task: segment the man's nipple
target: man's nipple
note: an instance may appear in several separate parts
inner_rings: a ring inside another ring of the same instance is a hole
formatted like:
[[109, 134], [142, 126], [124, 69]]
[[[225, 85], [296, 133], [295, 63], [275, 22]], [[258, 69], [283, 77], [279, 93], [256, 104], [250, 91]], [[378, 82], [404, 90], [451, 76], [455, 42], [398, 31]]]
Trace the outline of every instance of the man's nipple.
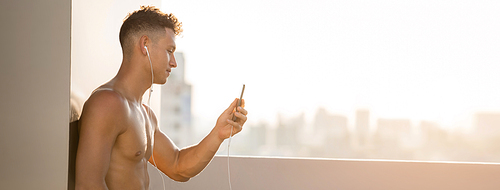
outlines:
[[142, 153], [142, 151], [139, 151], [135, 153], [135, 156], [140, 156]]

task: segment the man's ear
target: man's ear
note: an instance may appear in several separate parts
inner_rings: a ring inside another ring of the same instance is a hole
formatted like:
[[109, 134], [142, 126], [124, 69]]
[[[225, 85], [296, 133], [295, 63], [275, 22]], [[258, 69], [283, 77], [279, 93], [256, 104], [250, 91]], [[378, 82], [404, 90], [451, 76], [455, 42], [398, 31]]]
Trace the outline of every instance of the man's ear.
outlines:
[[146, 56], [148, 52], [147, 51], [145, 47], [149, 47], [150, 43], [151, 45], [151, 41], [150, 39], [147, 35], [143, 35], [139, 40], [139, 46], [138, 46], [140, 49], [142, 53], [142, 54]]

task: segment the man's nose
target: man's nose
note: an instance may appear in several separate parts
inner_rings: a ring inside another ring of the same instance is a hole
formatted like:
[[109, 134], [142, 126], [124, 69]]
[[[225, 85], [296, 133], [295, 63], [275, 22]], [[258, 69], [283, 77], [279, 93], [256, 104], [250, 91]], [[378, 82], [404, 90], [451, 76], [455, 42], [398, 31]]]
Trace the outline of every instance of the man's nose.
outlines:
[[169, 64], [170, 64], [172, 68], [176, 68], [177, 67], [177, 63], [174, 55], [172, 53], [172, 59], [171, 59]]

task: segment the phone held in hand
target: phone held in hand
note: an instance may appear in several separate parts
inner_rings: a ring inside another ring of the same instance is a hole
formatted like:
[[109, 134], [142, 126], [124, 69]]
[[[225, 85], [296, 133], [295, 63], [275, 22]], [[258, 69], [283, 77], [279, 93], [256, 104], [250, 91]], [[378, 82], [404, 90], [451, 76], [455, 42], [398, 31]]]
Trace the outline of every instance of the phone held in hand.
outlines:
[[[238, 101], [237, 107], [236, 106], [236, 110], [237, 112], [237, 108], [240, 107], [241, 105], [243, 95], [245, 88], [245, 84], [243, 84], [243, 85], [240, 97]], [[233, 114], [233, 119], [231, 120], [235, 121], [236, 119], [236, 118]]]

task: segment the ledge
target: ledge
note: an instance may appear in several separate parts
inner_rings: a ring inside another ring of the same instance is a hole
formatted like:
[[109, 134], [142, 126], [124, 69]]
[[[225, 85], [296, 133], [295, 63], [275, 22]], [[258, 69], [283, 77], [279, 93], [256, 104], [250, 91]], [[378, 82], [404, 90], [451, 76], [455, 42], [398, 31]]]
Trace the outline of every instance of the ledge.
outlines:
[[[231, 156], [230, 161], [232, 189], [271, 189], [275, 190], [306, 189], [342, 189], [377, 190], [400, 189], [412, 190], [447, 189], [460, 190], [479, 189], [483, 190], [496, 189], [500, 186], [500, 164], [490, 163], [444, 162], [409, 161], [379, 160], [324, 159], [310, 158], [278, 158], [256, 157], [239, 157]], [[227, 156], [217, 156], [203, 172], [186, 183], [178, 183], [166, 178], [166, 187], [177, 189], [229, 189], [227, 171]], [[162, 189], [161, 180], [155, 170], [150, 167], [150, 172], [153, 188]]]

